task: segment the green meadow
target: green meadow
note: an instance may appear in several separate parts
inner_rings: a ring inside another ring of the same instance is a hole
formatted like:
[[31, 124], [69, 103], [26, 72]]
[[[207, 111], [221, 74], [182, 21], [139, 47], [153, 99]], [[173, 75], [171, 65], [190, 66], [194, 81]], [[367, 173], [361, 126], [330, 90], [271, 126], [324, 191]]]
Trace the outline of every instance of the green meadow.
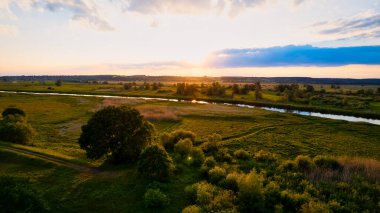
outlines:
[[[223, 138], [218, 143], [222, 150], [232, 157], [235, 151], [243, 149], [254, 155], [261, 150], [275, 154], [280, 161], [290, 160], [299, 155], [314, 157], [318, 155], [334, 156], [341, 159], [345, 158], [356, 159], [361, 162], [369, 161], [376, 166], [371, 168], [372, 173], [378, 172], [380, 156], [380, 126], [363, 123], [356, 123], [268, 111], [257, 108], [250, 109], [218, 104], [197, 104], [148, 100], [83, 97], [12, 94], [1, 93], [0, 98], [0, 112], [9, 107], [16, 107], [25, 110], [29, 122], [37, 132], [31, 145], [17, 145], [3, 141], [0, 145], [29, 151], [33, 154], [27, 154], [0, 148], [0, 173], [4, 175], [27, 178], [32, 186], [41, 193], [47, 203], [51, 212], [179, 212], [191, 203], [184, 193], [185, 187], [203, 180], [202, 171], [174, 158], [179, 171], [171, 179], [160, 186], [170, 200], [170, 204], [161, 209], [149, 209], [144, 204], [144, 194], [151, 182], [139, 176], [136, 170], [136, 165], [130, 164], [113, 166], [107, 163], [104, 158], [97, 160], [87, 159], [84, 150], [80, 149], [78, 139], [81, 133], [81, 128], [96, 111], [108, 106], [128, 105], [135, 108], [155, 126], [156, 132], [155, 136], [159, 141], [160, 135], [178, 130], [187, 130], [196, 133], [195, 145], [204, 143], [209, 135], [216, 133]], [[232, 168], [249, 168], [264, 169], [263, 165], [231, 159], [226, 161], [220, 160], [220, 165], [230, 164]], [[69, 166], [49, 161], [43, 157], [33, 156], [34, 152], [70, 163]], [[71, 168], [70, 164], [99, 169], [93, 172], [87, 172], [77, 168]], [[70, 92], [70, 85], [60, 87], [61, 92]], [[25, 90], [38, 91], [39, 87], [27, 86]], [[75, 91], [88, 91], [88, 85], [85, 89], [77, 86]], [[378, 187], [379, 179], [375, 179], [374, 185]], [[18, 88], [6, 87], [11, 90]]]

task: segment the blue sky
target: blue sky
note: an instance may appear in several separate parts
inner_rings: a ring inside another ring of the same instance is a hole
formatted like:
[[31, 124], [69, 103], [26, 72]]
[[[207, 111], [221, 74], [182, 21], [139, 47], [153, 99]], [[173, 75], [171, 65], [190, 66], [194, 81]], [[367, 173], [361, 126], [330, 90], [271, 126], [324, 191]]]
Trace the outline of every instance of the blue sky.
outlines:
[[380, 0], [196, 0], [4, 0], [0, 0], [0, 75], [41, 74], [120, 74], [129, 75], [136, 74], [159, 75], [199, 75], [288, 76], [380, 78]]

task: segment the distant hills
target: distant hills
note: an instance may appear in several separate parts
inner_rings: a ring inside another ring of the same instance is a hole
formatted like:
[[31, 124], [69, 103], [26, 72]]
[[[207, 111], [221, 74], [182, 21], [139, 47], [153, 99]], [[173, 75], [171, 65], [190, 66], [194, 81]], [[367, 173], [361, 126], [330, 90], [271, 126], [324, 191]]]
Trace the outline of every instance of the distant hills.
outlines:
[[168, 82], [209, 82], [220, 81], [228, 83], [252, 83], [258, 81], [264, 83], [287, 83], [310, 84], [341, 84], [347, 85], [351, 84], [356, 85], [380, 85], [380, 79], [360, 79], [338, 78], [321, 78], [299, 77], [234, 77], [230, 76], [220, 77], [196, 77], [174, 76], [157, 76], [135, 75], [131, 76], [111, 75], [43, 75], [41, 76], [4, 76], [0, 77], [0, 81], [53, 81], [60, 80], [70, 82], [104, 81], [145, 81]]

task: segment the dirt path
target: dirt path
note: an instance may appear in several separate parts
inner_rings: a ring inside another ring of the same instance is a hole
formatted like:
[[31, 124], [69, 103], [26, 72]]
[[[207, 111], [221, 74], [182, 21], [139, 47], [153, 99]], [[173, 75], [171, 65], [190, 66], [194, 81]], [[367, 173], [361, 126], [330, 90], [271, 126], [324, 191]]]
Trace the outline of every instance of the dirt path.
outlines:
[[0, 145], [0, 149], [6, 151], [12, 152], [26, 156], [41, 159], [55, 164], [73, 169], [79, 171], [79, 172], [96, 174], [101, 172], [99, 169], [92, 167], [84, 165], [74, 163], [57, 157], [32, 151], [20, 148], [13, 147], [2, 145]]

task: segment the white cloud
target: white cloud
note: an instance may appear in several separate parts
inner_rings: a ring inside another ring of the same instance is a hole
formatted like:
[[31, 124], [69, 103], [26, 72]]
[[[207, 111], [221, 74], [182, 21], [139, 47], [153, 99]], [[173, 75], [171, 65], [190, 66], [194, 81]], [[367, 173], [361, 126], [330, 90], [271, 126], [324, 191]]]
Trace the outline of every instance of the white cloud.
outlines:
[[168, 13], [177, 14], [196, 14], [212, 12], [220, 13], [224, 13], [233, 16], [238, 14], [243, 11], [247, 9], [253, 8], [265, 2], [267, 0], [125, 0], [123, 6], [125, 11], [133, 12], [137, 12], [143, 14], [164, 14]]
[[28, 11], [32, 10], [36, 10], [42, 12], [46, 11], [55, 12], [67, 11], [72, 13], [72, 21], [75, 22], [82, 26], [86, 26], [99, 31], [110, 31], [115, 29], [101, 16], [98, 9], [98, 5], [94, 1], [90, 0], [1, 0], [0, 10], [7, 10], [11, 14], [12, 14], [9, 8], [11, 4], [17, 5], [20, 9]]

